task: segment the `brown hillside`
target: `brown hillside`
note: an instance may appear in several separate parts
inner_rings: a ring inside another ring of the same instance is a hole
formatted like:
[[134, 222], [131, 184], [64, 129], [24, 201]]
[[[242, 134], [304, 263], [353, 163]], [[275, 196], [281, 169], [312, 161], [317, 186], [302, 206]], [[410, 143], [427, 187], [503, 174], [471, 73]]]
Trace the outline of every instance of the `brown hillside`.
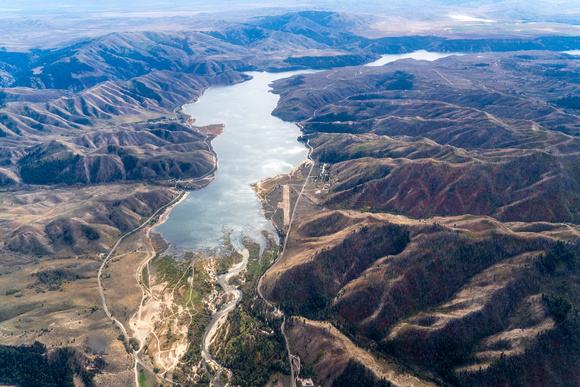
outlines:
[[[579, 66], [563, 54], [535, 54], [532, 62], [526, 55], [508, 54], [451, 57], [434, 62], [400, 61], [378, 68], [353, 67], [326, 73], [303, 75], [277, 82], [274, 89], [282, 95], [275, 114], [285, 119], [301, 121], [300, 126], [314, 148], [313, 156], [319, 161], [331, 164], [331, 188], [323, 202], [333, 207], [395, 212], [417, 217], [469, 214], [488, 215], [504, 221], [560, 221], [577, 222], [580, 211], [578, 155], [580, 151], [577, 129], [580, 121], [571, 99], [561, 97], [578, 92], [578, 85], [570, 73]], [[556, 62], [563, 66], [553, 71]]]
[[[283, 259], [270, 269], [264, 279], [263, 291], [290, 313], [328, 321], [344, 332], [349, 332], [362, 344], [376, 343], [383, 356], [405, 359], [413, 368], [434, 370], [445, 380], [451, 381], [455, 378], [471, 378], [471, 373], [489, 367], [489, 376], [498, 371], [500, 354], [495, 348], [501, 348], [505, 356], [522, 356], [541, 344], [538, 334], [545, 331], [569, 341], [569, 331], [561, 330], [561, 323], [574, 324], [574, 313], [566, 314], [557, 311], [551, 298], [542, 298], [541, 294], [557, 294], [569, 305], [578, 305], [580, 293], [577, 285], [579, 249], [577, 242], [580, 235], [576, 229], [571, 235], [566, 225], [547, 228], [539, 224], [534, 231], [519, 232], [491, 218], [469, 216], [438, 218], [424, 221], [384, 214], [357, 214], [353, 212], [324, 212], [307, 218], [293, 232]], [[330, 219], [339, 219], [343, 227], [325, 232], [320, 231]], [[567, 380], [561, 369], [556, 367], [553, 380]], [[568, 245], [556, 242], [555, 237], [576, 241]], [[559, 288], [562, 276], [568, 279], [564, 289]]]

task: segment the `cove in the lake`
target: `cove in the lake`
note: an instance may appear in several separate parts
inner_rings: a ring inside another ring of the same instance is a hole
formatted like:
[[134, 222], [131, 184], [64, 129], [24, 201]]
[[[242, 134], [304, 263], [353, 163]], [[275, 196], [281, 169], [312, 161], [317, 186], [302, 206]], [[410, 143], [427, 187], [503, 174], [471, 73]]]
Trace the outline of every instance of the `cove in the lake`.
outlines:
[[[235, 248], [242, 249], [241, 241], [244, 235], [257, 242], [264, 241], [261, 231], [265, 230], [274, 233], [274, 229], [262, 214], [260, 203], [250, 184], [270, 176], [289, 172], [307, 158], [307, 148], [296, 140], [301, 133], [295, 124], [283, 121], [270, 114], [277, 104], [278, 96], [270, 92], [269, 84], [275, 80], [310, 71], [271, 73], [251, 72], [252, 79], [241, 84], [209, 88], [198, 102], [184, 107], [186, 113], [196, 118], [196, 125], [225, 123], [225, 132], [211, 142], [220, 160], [215, 180], [205, 188], [190, 193], [184, 201], [174, 207], [165, 223], [156, 227], [155, 231], [161, 233], [176, 252], [212, 250], [221, 247], [227, 232], [231, 232], [230, 239]], [[452, 54], [430, 53], [423, 50], [413, 53], [397, 55], [386, 55], [370, 65], [379, 66], [398, 59], [409, 58], [424, 60], [435, 60]]]

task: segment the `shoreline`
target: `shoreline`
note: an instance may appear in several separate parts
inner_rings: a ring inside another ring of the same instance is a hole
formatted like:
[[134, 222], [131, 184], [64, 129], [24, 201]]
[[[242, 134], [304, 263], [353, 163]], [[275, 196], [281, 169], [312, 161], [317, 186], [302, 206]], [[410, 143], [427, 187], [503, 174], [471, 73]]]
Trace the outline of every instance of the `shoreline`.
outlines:
[[170, 213], [175, 207], [186, 199], [191, 191], [181, 189], [180, 192], [181, 197], [174, 203], [166, 207], [162, 214], [161, 214], [156, 222], [149, 227], [147, 231], [147, 236], [150, 232], [150, 231], [156, 227], [161, 225], [166, 222], [170, 214]]
[[151, 235], [152, 233], [159, 236], [163, 241], [166, 245], [160, 253], [168, 251], [170, 244], [165, 238], [163, 234], [158, 232], [153, 231], [155, 228], [165, 223], [168, 219], [172, 210], [178, 205], [184, 201], [189, 195], [191, 191], [190, 191], [181, 188], [180, 193], [181, 197], [174, 203], [166, 207], [162, 214], [161, 214], [156, 222], [148, 227], [145, 232], [146, 237], [151, 241], [152, 236]]
[[[185, 112], [184, 106], [188, 105], [189, 104], [184, 104], [178, 111], [179, 113], [182, 117], [186, 124], [191, 126], [192, 125], [197, 121], [196, 117], [193, 116]], [[197, 103], [197, 99], [196, 101], [193, 103]]]

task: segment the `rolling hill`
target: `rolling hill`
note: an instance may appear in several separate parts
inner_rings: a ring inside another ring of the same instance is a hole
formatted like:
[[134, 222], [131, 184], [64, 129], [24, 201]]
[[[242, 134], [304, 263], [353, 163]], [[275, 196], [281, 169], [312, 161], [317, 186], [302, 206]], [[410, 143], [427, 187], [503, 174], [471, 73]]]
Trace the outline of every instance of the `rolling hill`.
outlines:
[[[322, 385], [337, 385], [350, 378], [368, 378], [367, 371], [396, 385], [448, 384], [453, 385], [547, 385], [576, 383], [580, 376], [575, 371], [580, 347], [577, 339], [579, 296], [578, 278], [579, 238], [578, 112], [574, 96], [578, 93], [577, 58], [566, 54], [536, 52], [453, 56], [433, 62], [404, 60], [376, 68], [356, 66], [288, 78], [273, 84], [281, 98], [274, 114], [286, 120], [298, 122], [316, 165], [307, 181], [282, 258], [263, 276], [262, 291], [292, 317], [288, 330], [292, 349], [307, 362]], [[269, 206], [276, 208], [265, 189], [261, 194]], [[409, 370], [417, 380], [403, 379]]]

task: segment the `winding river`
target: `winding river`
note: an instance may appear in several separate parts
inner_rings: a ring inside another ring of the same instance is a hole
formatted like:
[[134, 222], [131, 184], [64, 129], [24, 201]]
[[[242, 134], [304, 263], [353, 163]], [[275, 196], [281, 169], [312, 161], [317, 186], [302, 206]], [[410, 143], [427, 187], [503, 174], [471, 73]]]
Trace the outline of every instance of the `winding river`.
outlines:
[[[212, 362], [219, 366], [207, 351], [215, 333], [242, 296], [241, 292], [226, 282], [231, 277], [246, 268], [247, 254], [242, 243], [242, 238], [247, 237], [259, 243], [265, 242], [261, 233], [264, 229], [275, 234], [272, 224], [263, 217], [260, 204], [251, 184], [272, 175], [289, 172], [307, 158], [307, 148], [296, 140], [301, 133], [295, 124], [285, 122], [271, 115], [279, 97], [271, 93], [269, 84], [275, 80], [310, 71], [299, 72], [271, 73], [251, 72], [252, 79], [241, 84], [209, 88], [197, 103], [184, 106], [185, 112], [196, 118], [196, 125], [225, 124], [225, 132], [211, 142], [220, 160], [215, 180], [205, 188], [190, 193], [185, 200], [173, 208], [166, 222], [155, 228], [170, 243], [171, 249], [179, 253], [186, 251], [214, 251], [222, 246], [226, 235], [231, 232], [230, 239], [235, 248], [243, 252], [244, 260], [218, 279], [225, 291], [233, 296], [232, 300], [215, 313], [203, 337], [202, 354], [206, 364]], [[435, 60], [452, 54], [429, 53], [424, 50], [409, 54], [386, 55], [369, 66], [379, 66], [399, 59], [408, 58], [423, 60]]]

